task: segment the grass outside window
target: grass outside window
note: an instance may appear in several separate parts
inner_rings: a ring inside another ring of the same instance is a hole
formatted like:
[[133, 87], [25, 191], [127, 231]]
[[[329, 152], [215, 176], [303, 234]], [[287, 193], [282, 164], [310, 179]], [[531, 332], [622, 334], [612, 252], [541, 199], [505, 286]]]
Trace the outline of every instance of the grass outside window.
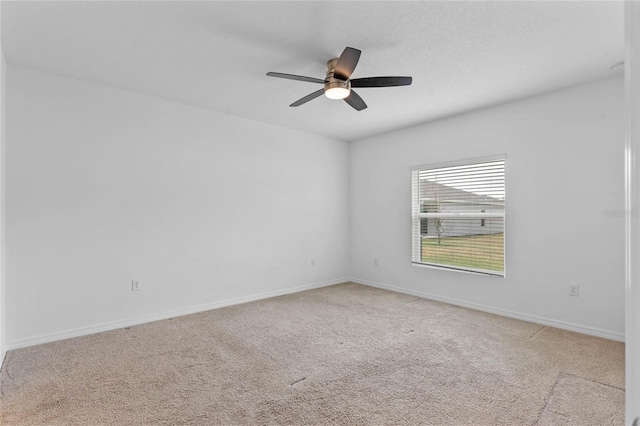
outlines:
[[435, 238], [423, 238], [421, 246], [421, 261], [424, 263], [494, 271], [504, 272], [504, 233], [493, 233], [495, 234], [464, 236]]

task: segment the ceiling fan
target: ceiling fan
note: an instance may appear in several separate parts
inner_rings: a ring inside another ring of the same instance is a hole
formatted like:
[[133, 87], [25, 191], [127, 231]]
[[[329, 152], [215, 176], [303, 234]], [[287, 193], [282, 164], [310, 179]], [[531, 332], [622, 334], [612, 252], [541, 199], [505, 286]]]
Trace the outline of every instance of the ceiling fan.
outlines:
[[324, 80], [310, 77], [274, 72], [268, 72], [266, 76], [323, 84], [324, 88], [318, 90], [292, 103], [289, 107], [298, 107], [324, 94], [331, 99], [342, 99], [359, 112], [368, 107], [363, 100], [352, 88], [390, 87], [395, 86], [404, 86], [412, 84], [412, 77], [385, 76], [350, 79], [361, 55], [361, 51], [350, 47], [346, 47], [339, 58], [333, 58], [327, 62], [328, 71]]

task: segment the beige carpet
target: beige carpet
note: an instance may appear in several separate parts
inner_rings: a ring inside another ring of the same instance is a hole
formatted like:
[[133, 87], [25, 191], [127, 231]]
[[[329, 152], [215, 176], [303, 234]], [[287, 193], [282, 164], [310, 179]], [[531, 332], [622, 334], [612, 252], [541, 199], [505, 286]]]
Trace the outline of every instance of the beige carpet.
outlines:
[[1, 375], [0, 422], [10, 425], [138, 425], [185, 424], [208, 425], [541, 425], [622, 425], [624, 400], [624, 344], [353, 284], [339, 285], [129, 328], [12, 351], [8, 355]]

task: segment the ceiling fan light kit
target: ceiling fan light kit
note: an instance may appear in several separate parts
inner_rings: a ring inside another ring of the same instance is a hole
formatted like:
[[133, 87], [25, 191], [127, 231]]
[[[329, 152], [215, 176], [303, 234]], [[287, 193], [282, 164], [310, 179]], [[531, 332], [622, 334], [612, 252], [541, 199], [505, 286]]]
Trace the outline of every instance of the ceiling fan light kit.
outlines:
[[333, 58], [327, 62], [328, 71], [327, 71], [324, 83], [324, 92], [325, 96], [331, 99], [343, 99], [349, 96], [351, 88], [350, 80], [342, 80], [335, 77], [335, 67], [338, 61], [338, 58]]
[[327, 98], [334, 99], [342, 99], [358, 111], [368, 108], [366, 104], [358, 94], [351, 87], [388, 87], [409, 85], [413, 82], [411, 77], [370, 77], [354, 79], [350, 78], [359, 60], [361, 51], [350, 47], [346, 47], [340, 57], [331, 59], [327, 63], [328, 70], [324, 80], [315, 78], [274, 72], [268, 72], [266, 76], [316, 83], [322, 83], [325, 87], [310, 94], [291, 104], [290, 107], [296, 107], [301, 105], [324, 94]]

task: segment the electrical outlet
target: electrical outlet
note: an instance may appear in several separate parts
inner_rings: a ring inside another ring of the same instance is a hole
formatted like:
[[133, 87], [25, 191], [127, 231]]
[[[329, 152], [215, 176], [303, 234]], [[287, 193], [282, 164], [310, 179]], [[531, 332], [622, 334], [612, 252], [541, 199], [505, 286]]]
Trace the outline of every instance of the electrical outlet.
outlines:
[[378, 266], [379, 265], [379, 261], [378, 258], [374, 258], [373, 262], [374, 266]]
[[579, 296], [579, 288], [580, 286], [576, 284], [570, 284], [569, 287], [569, 295], [572, 296]]
[[316, 265], [316, 261], [315, 259], [311, 259], [310, 263], [312, 267], [315, 267]]
[[131, 290], [134, 291], [140, 291], [141, 289], [141, 281], [139, 280], [132, 280], [131, 285], [132, 283]]

